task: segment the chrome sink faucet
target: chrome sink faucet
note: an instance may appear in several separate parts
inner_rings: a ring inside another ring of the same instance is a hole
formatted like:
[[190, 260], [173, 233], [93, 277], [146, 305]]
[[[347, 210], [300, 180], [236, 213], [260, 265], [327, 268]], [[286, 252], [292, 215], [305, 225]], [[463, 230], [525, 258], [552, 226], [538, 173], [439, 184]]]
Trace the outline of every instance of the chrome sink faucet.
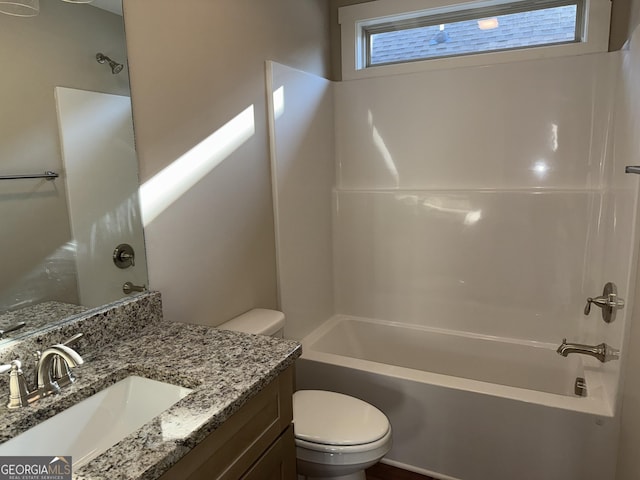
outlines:
[[557, 349], [557, 353], [565, 357], [574, 353], [583, 354], [595, 357], [602, 363], [619, 358], [619, 350], [611, 347], [605, 343], [602, 343], [598, 345], [588, 345], [573, 343], [567, 343], [566, 337]]
[[56, 344], [42, 352], [37, 365], [37, 390], [40, 397], [55, 393], [59, 393], [60, 387], [56, 381], [52, 376], [53, 363], [56, 356], [64, 360], [69, 367], [75, 367], [84, 363], [82, 357], [73, 349], [63, 344]]
[[[10, 392], [7, 407], [13, 409], [26, 406], [46, 396], [60, 392], [61, 387], [75, 381], [69, 370], [84, 363], [83, 359], [77, 352], [67, 345], [63, 344], [56, 344], [37, 354], [35, 389], [30, 389], [21, 367], [21, 361], [15, 360], [6, 365], [0, 366], [0, 373], [10, 372], [9, 388]], [[54, 360], [59, 363], [54, 369]], [[76, 340], [80, 336], [76, 336], [71, 340]], [[59, 372], [63, 372], [61, 377]]]

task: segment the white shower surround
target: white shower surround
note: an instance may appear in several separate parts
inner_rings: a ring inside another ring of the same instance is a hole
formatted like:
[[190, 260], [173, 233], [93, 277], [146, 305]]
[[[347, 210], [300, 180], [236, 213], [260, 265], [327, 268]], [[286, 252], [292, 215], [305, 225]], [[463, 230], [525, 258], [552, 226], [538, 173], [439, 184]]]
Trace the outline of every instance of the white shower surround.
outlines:
[[[478, 379], [439, 374], [432, 371], [333, 353], [312, 346], [337, 319], [322, 324], [334, 314], [377, 319], [420, 331], [452, 330], [468, 338], [493, 337], [504, 344], [545, 345], [549, 351], [563, 340], [623, 346], [631, 303], [607, 326], [595, 310], [589, 317], [581, 314], [587, 297], [599, 295], [605, 281], [616, 281], [621, 297], [628, 299], [633, 285], [636, 179], [622, 173], [625, 159], [613, 156], [614, 104], [624, 104], [625, 98], [615, 98], [620, 54], [598, 54], [344, 82], [331, 85], [327, 81], [272, 63], [267, 78], [271, 93], [283, 86], [285, 110], [272, 125], [274, 199], [276, 210], [280, 304], [288, 319], [286, 336], [307, 339], [298, 374], [298, 388], [324, 388], [353, 394], [378, 405], [391, 418], [396, 443], [386, 460], [443, 478], [511, 480], [519, 464], [524, 470], [516, 478], [613, 478], [618, 423], [618, 394], [621, 361], [602, 364], [585, 358], [590, 394], [587, 399], [563, 397], [526, 388], [514, 389]], [[335, 153], [325, 127], [335, 125]], [[470, 348], [481, 358], [483, 341]], [[335, 167], [337, 181], [327, 180]], [[334, 217], [331, 228], [326, 225], [327, 215]]]

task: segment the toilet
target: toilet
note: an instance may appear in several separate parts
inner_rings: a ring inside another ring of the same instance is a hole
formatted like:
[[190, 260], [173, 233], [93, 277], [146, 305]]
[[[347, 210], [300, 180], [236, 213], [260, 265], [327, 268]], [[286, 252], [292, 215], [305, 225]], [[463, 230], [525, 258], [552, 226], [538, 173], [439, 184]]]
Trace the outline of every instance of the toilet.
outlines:
[[[349, 480], [365, 480], [364, 470], [376, 463], [390, 450], [392, 441], [391, 427], [387, 418], [381, 411], [360, 399], [334, 392], [315, 390], [301, 390], [293, 394], [293, 416], [298, 476], [310, 480], [320, 479]], [[282, 338], [285, 319], [283, 312], [264, 309], [254, 309], [219, 326], [220, 329], [273, 336]]]

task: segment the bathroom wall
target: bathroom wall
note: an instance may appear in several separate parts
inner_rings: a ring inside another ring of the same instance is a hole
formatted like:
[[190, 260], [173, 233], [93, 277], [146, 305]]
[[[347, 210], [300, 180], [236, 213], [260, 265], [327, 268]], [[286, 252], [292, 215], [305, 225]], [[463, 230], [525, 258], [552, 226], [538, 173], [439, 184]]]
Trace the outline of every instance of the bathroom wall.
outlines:
[[329, 70], [329, 50], [328, 5], [324, 0], [220, 1], [124, 0], [124, 11], [131, 72], [131, 83], [136, 144], [141, 170], [141, 191], [151, 288], [162, 291], [165, 317], [170, 320], [215, 325], [254, 307], [277, 308], [275, 247], [270, 176], [265, 86], [265, 61], [270, 59], [326, 77]]
[[77, 303], [76, 272], [74, 260], [75, 250], [72, 244], [68, 219], [63, 167], [60, 152], [54, 92], [55, 85], [128, 95], [129, 88], [126, 75], [115, 76], [95, 61], [95, 54], [101, 50], [123, 61], [127, 57], [121, 17], [86, 5], [74, 5], [58, 1], [42, 1], [38, 17], [21, 18], [0, 14], [0, 55], [3, 65], [0, 93], [3, 114], [0, 132], [0, 174], [40, 173], [51, 169], [63, 175], [54, 182], [39, 180], [2, 181], [0, 185], [0, 217], [3, 221], [0, 239], [0, 251], [12, 253], [3, 255], [0, 283], [0, 305], [9, 308], [45, 300], [54, 300]]
[[334, 154], [334, 127], [333, 84], [329, 80], [270, 61], [267, 70], [267, 92], [269, 96], [269, 114], [271, 145], [272, 177], [275, 217], [279, 305], [287, 318], [285, 337], [301, 339], [334, 314], [332, 231], [332, 191], [335, 181]]
[[590, 256], [598, 237], [606, 174], [613, 168], [607, 163], [617, 57], [602, 54], [448, 70], [336, 83], [336, 161], [338, 166], [335, 220], [336, 311], [342, 313], [456, 330], [557, 344], [564, 338], [582, 338], [584, 301], [601, 292], [603, 258]]
[[[640, 292], [640, 284], [636, 277], [635, 286], [634, 304], [627, 306], [633, 314], [625, 348], [626, 364], [624, 379], [624, 387], [622, 397], [621, 427], [616, 480], [634, 480], [640, 477], [640, 460], [638, 456], [638, 446], [640, 442], [640, 381], [637, 376], [640, 369], [640, 310], [639, 306]], [[622, 71], [617, 106], [620, 127], [616, 131], [616, 160], [629, 165], [640, 165], [640, 138], [637, 133], [640, 129], [640, 28], [636, 28], [631, 39], [628, 51], [623, 52]], [[639, 179], [634, 175], [629, 175], [631, 181], [637, 186]], [[632, 265], [638, 265], [637, 258]]]
[[612, 3], [611, 31], [610, 40], [610, 51], [618, 50], [622, 48], [640, 22], [640, 1], [636, 0], [617, 0]]

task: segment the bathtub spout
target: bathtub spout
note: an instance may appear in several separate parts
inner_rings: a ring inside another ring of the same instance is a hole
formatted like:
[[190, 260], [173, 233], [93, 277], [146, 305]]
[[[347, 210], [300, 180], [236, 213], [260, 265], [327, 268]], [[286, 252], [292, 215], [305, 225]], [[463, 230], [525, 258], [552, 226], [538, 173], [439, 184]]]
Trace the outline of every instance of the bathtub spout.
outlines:
[[619, 350], [615, 349], [604, 343], [597, 345], [588, 345], [572, 343], [567, 343], [566, 338], [564, 338], [562, 344], [557, 348], [557, 353], [565, 357], [566, 357], [570, 354], [575, 353], [583, 354], [595, 357], [602, 363], [619, 358]]

